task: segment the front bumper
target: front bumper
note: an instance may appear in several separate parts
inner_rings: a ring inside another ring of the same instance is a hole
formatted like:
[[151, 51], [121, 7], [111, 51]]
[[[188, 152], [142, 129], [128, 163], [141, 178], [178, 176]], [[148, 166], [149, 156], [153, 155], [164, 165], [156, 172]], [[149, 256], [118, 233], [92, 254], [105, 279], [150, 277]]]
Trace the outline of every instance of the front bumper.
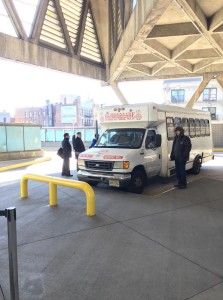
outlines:
[[[78, 180], [90, 183], [90, 181], [102, 182], [111, 186], [126, 187], [129, 185], [131, 179], [131, 175], [130, 173], [124, 174], [116, 173], [110, 174], [95, 172], [91, 172], [83, 170], [79, 170], [77, 174]], [[117, 181], [119, 184], [116, 185]]]

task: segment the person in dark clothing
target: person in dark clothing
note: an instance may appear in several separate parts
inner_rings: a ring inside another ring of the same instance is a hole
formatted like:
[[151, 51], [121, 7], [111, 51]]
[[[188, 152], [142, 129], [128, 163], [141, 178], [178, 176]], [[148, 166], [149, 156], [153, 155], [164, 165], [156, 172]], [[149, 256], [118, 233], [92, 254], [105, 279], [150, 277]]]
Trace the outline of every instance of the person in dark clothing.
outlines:
[[174, 187], [178, 187], [179, 189], [183, 189], [187, 188], [186, 173], [186, 168], [185, 170], [186, 163], [189, 159], [189, 157], [191, 149], [191, 141], [189, 137], [184, 135], [184, 129], [181, 127], [176, 127], [175, 130], [175, 135], [172, 147], [171, 155], [170, 156], [170, 160], [175, 161], [176, 173], [178, 181], [178, 183], [174, 185]]
[[68, 133], [65, 133], [64, 136], [64, 138], [62, 142], [63, 154], [63, 161], [62, 172], [62, 176], [66, 176], [69, 177], [74, 176], [70, 174], [70, 160], [72, 149], [70, 144], [69, 139], [70, 138]]
[[[81, 138], [81, 132], [77, 132], [77, 138], [76, 136], [74, 144], [75, 156], [76, 160], [78, 160], [78, 157], [80, 153], [85, 151], [85, 147]], [[78, 170], [78, 162], [77, 164], [77, 172]]]
[[99, 139], [99, 135], [97, 134], [96, 133], [94, 138], [95, 139], [93, 139], [91, 144], [89, 148], [95, 147], [94, 146], [98, 140]]
[[72, 143], [73, 149], [75, 152], [75, 140], [76, 138], [75, 133], [72, 137]]

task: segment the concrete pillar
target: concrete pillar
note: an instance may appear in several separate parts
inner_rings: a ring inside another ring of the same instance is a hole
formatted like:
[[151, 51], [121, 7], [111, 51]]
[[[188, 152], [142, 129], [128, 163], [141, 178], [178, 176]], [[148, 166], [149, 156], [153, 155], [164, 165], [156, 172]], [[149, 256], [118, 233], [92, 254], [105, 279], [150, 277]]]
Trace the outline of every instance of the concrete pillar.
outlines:
[[203, 80], [198, 87], [194, 94], [189, 101], [186, 106], [186, 108], [193, 108], [193, 107], [199, 98], [205, 88], [209, 82], [212, 78], [211, 76], [205, 76], [204, 75]]
[[223, 75], [219, 75], [216, 79], [220, 85], [223, 90]]
[[116, 82], [110, 82], [110, 85], [117, 96], [121, 103], [121, 104], [125, 105], [123, 104], [128, 104], [128, 102], [120, 90]]

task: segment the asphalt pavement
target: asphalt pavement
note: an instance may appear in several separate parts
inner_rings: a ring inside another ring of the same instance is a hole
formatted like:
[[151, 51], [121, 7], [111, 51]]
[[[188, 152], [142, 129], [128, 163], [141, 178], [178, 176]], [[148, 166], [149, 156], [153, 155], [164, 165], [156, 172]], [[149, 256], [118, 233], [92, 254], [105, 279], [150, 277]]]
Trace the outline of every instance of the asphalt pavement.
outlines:
[[[17, 237], [19, 292], [21, 300], [138, 300], [222, 300], [223, 290], [223, 200], [222, 196], [223, 174], [223, 155], [217, 152], [214, 160], [203, 165], [199, 175], [188, 175], [188, 189], [182, 190], [173, 187], [176, 178], [171, 178], [164, 183], [157, 180], [151, 181], [141, 195], [133, 194], [100, 184], [94, 188], [96, 203], [96, 217], [86, 217], [86, 198], [84, 193], [77, 189], [58, 187], [58, 206], [49, 207], [49, 186], [45, 183], [30, 181], [28, 185], [28, 199], [20, 199], [20, 180], [22, 175], [28, 173], [42, 174], [60, 177], [62, 161], [54, 152], [46, 152], [52, 160], [9, 171], [0, 172], [0, 209], [16, 206], [17, 218]], [[7, 222], [6, 218], [0, 216], [0, 300], [10, 299]], [[72, 157], [71, 170], [74, 175], [72, 180], [76, 180], [76, 161]]]

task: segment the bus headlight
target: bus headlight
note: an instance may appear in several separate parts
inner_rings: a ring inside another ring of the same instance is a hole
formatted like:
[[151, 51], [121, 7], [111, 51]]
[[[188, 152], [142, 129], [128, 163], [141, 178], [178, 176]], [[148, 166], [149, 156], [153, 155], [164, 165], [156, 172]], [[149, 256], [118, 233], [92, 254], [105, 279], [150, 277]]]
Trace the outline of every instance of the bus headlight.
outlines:
[[85, 165], [85, 164], [84, 160], [78, 159], [78, 166], [80, 166], [84, 167]]
[[116, 161], [114, 164], [114, 168], [117, 169], [128, 169], [130, 165], [130, 162], [128, 161]]

